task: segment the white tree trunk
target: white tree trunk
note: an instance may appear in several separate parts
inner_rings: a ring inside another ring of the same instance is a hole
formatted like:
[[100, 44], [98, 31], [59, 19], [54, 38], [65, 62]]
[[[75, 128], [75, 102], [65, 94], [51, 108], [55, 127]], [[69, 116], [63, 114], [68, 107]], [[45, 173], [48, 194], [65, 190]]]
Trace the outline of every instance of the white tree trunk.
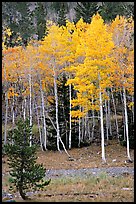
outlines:
[[125, 87], [123, 87], [123, 94], [124, 104], [125, 118], [125, 124], [126, 132], [127, 146], [127, 155], [129, 160], [132, 161], [130, 155], [129, 142], [128, 128], [128, 120], [127, 107], [126, 98], [126, 94]]
[[[42, 142], [43, 144], [42, 139], [41, 129], [40, 125], [39, 114], [37, 105], [36, 100], [35, 94], [34, 93], [35, 106], [37, 119], [38, 128], [40, 139], [40, 145], [43, 152], [43, 149]], [[41, 107], [40, 108], [41, 110]]]
[[[32, 126], [32, 87], [31, 74], [29, 74], [29, 87], [30, 91], [29, 100], [29, 113], [30, 123], [31, 128]], [[32, 132], [31, 130], [30, 137], [30, 148], [32, 145]]]
[[24, 104], [23, 108], [24, 106], [23, 112], [24, 122], [26, 119], [26, 98], [24, 98]]
[[110, 137], [112, 134], [111, 121], [111, 117], [110, 104], [110, 100], [109, 91], [107, 92], [109, 97], [108, 102], [108, 121], [109, 127]]
[[106, 136], [108, 142], [109, 139], [109, 124], [107, 110], [107, 101], [105, 99], [105, 109], [106, 119], [105, 124], [106, 122]]
[[[15, 111], [14, 107], [15, 103], [14, 104], [15, 100], [15, 96], [13, 96], [12, 110], [12, 130], [14, 128], [15, 122]], [[12, 144], [14, 144], [13, 138], [12, 140]]]
[[[105, 164], [106, 160], [105, 157], [105, 153], [104, 138], [104, 133], [103, 118], [103, 110], [102, 97], [101, 88], [99, 84], [100, 92], [99, 90], [99, 95], [100, 109], [100, 115], [101, 129], [101, 140], [102, 154], [102, 160]], [[98, 76], [99, 78], [99, 83], [100, 81], [100, 75]]]
[[40, 139], [40, 145], [43, 152], [42, 140], [42, 137], [40, 125], [39, 116], [38, 109], [36, 107], [37, 119], [38, 127]]
[[87, 136], [87, 116], [85, 114], [85, 121], [84, 119], [85, 123], [84, 125], [85, 127], [84, 139], [86, 140]]
[[111, 93], [113, 104], [115, 116], [116, 129], [117, 135], [118, 141], [119, 139], [119, 130], [118, 125], [117, 114], [116, 109], [115, 102], [112, 89], [111, 87]]
[[[124, 137], [124, 141], [126, 141], [126, 134], [125, 125], [125, 121], [124, 110], [122, 109], [123, 123]], [[124, 103], [124, 102], [121, 91], [120, 92], [120, 98], [123, 105]]]
[[40, 89], [41, 95], [42, 109], [42, 114], [43, 122], [43, 126], [44, 134], [43, 132], [44, 136], [44, 144], [43, 144], [46, 151], [47, 149], [47, 131], [46, 124], [45, 111], [44, 98], [42, 87], [41, 80], [40, 78]]
[[[92, 142], [94, 137], [94, 133], [95, 121], [94, 114], [94, 110], [92, 110], [92, 121], [93, 119], [92, 124], [92, 135], [91, 133], [92, 140], [91, 138]], [[93, 98], [92, 100], [92, 105], [93, 103]]]
[[5, 94], [5, 100], [6, 106], [5, 119], [4, 133], [4, 144], [8, 143], [7, 142], [7, 125], [8, 111], [8, 97], [6, 92]]
[[[133, 104], [132, 111], [132, 120], [134, 124], [134, 106]], [[132, 95], [132, 102], [134, 102], [134, 97]]]
[[70, 110], [69, 117], [69, 124], [70, 122], [69, 126], [70, 124], [69, 129], [70, 127], [69, 134], [69, 149], [71, 149], [71, 127], [72, 129], [71, 124], [72, 126], [71, 121], [71, 84], [69, 84], [69, 97], [70, 103], [69, 112]]
[[[68, 156], [70, 159], [71, 157], [69, 153], [68, 153], [62, 140], [60, 136], [59, 138], [59, 142], [60, 141], [63, 147], [65, 152]], [[50, 117], [46, 111], [47, 118], [48, 117], [49, 118], [53, 126], [57, 133], [57, 127], [56, 129], [55, 125]], [[60, 149], [59, 151], [61, 152]]]
[[81, 125], [81, 120], [79, 116], [79, 130], [78, 143], [78, 147], [80, 147], [81, 137], [81, 127], [80, 123]]
[[59, 144], [60, 138], [60, 131], [59, 127], [58, 114], [58, 98], [57, 87], [57, 83], [56, 79], [57, 81], [55, 70], [54, 71], [54, 91], [55, 95], [56, 109], [56, 119], [57, 133], [57, 148], [59, 152], [60, 150]]
[[81, 121], [82, 121], [81, 125], [82, 123], [81, 128], [81, 139], [83, 142], [84, 138], [84, 118], [82, 117]]

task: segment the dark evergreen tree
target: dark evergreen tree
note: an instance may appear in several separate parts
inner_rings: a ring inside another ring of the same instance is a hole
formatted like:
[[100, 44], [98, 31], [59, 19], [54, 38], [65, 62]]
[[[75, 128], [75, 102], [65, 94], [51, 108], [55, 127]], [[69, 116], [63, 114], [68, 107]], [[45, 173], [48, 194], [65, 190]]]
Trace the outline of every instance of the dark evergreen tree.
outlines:
[[56, 13], [57, 17], [57, 22], [59, 26], [63, 26], [61, 25], [65, 26], [66, 24], [66, 15], [68, 12], [68, 6], [67, 2], [52, 2], [52, 3], [51, 7], [54, 12]]
[[[66, 136], [69, 132], [69, 87], [65, 85], [66, 81], [67, 81], [66, 76], [62, 75], [58, 80], [59, 80], [58, 91], [58, 102], [59, 100], [58, 106], [59, 122], [60, 132], [61, 138], [65, 145], [67, 145]], [[52, 149], [55, 150], [57, 149], [56, 142], [56, 137], [53, 137], [56, 135], [56, 131], [53, 127], [49, 119], [47, 119], [47, 128], [49, 136], [48, 137], [48, 143], [47, 145], [48, 149]], [[50, 104], [51, 108], [50, 109], [50, 116], [55, 125], [56, 122], [55, 121], [55, 98]], [[61, 148], [61, 143], [60, 146]]]
[[[130, 149], [134, 149], [134, 143], [135, 145], [134, 140], [134, 125], [133, 118], [132, 109], [131, 111], [128, 107], [127, 109], [128, 117], [128, 129], [129, 139], [129, 143]], [[127, 142], [128, 141], [124, 140], [124, 127], [125, 123], [124, 125], [123, 123], [122, 128], [119, 129], [119, 133], [120, 137], [119, 136], [120, 143], [121, 145], [126, 147], [127, 146]]]
[[34, 13], [29, 9], [30, 3], [28, 2], [3, 2], [2, 8], [3, 10], [2, 16], [3, 20], [2, 22], [12, 30], [13, 34], [11, 37], [10, 43], [9, 46], [15, 46], [17, 37], [20, 36], [22, 39], [22, 44], [26, 46], [29, 40], [34, 33], [34, 25], [32, 13]]
[[100, 14], [105, 21], [111, 21], [116, 18], [117, 15], [122, 15], [123, 17], [123, 15], [127, 16], [128, 14], [128, 10], [126, 13], [126, 11], [129, 6], [129, 4], [125, 4], [125, 2], [102, 2], [102, 4], [99, 8], [99, 10]]
[[75, 22], [76, 22], [82, 17], [84, 21], [84, 22], [89, 23], [91, 22], [91, 18], [98, 10], [98, 3], [96, 2], [77, 2], [77, 7], [74, 8], [76, 13], [75, 16]]
[[66, 24], [66, 11], [65, 7], [64, 2], [61, 2], [60, 7], [58, 11], [58, 25], [61, 26], [63, 25], [64, 27]]
[[47, 12], [46, 11], [46, 7], [45, 9], [42, 3], [43, 2], [37, 2], [37, 6], [34, 11], [34, 15], [36, 20], [36, 27], [38, 38], [38, 40], [41, 40], [44, 36], [46, 33], [46, 16]]
[[[69, 130], [70, 125], [69, 122], [70, 105], [69, 96], [69, 86], [66, 86], [67, 79], [65, 75], [61, 75], [58, 79], [59, 81], [58, 90], [58, 102], [59, 100], [58, 107], [58, 115], [60, 131], [61, 138], [66, 147], [67, 148], [68, 148]], [[52, 125], [50, 120], [47, 117], [47, 123], [48, 139], [47, 148], [50, 149], [55, 150], [57, 149], [56, 142], [56, 131]], [[54, 99], [51, 103], [50, 101], [50, 116], [54, 124], [55, 124], [55, 101]], [[72, 144], [74, 144], [74, 146], [77, 146], [77, 140], [75, 135], [77, 134], [77, 135], [79, 134], [75, 132], [75, 125], [76, 124], [72, 123]], [[73, 86], [72, 86], [71, 90], [72, 98], [73, 98], [74, 93]], [[61, 142], [59, 147], [63, 149]]]
[[68, 143], [69, 127], [69, 112], [70, 114], [69, 105], [70, 105], [69, 98], [69, 86], [66, 86], [66, 84], [67, 80], [65, 75], [64, 75], [59, 79], [60, 83], [60, 86], [58, 86], [58, 90], [59, 104], [59, 120], [60, 130], [60, 134], [62, 137], [62, 139], [64, 143], [66, 146], [67, 147], [68, 147]]
[[37, 158], [36, 153], [36, 149], [37, 149], [35, 145], [29, 146], [29, 139], [31, 132], [31, 128], [29, 124], [29, 120], [23, 121], [21, 118], [17, 123], [15, 128], [10, 132], [10, 136], [13, 141], [13, 144], [7, 143], [4, 147], [6, 153], [9, 159], [8, 158], [8, 162], [10, 169], [10, 174], [13, 178], [12, 182], [14, 187], [18, 190], [21, 196], [24, 200], [29, 199], [26, 195], [27, 191], [39, 189], [43, 189], [45, 186], [49, 184], [50, 180], [46, 181], [45, 179], [44, 181], [45, 173], [46, 169], [44, 168], [42, 164], [36, 164], [36, 160]]

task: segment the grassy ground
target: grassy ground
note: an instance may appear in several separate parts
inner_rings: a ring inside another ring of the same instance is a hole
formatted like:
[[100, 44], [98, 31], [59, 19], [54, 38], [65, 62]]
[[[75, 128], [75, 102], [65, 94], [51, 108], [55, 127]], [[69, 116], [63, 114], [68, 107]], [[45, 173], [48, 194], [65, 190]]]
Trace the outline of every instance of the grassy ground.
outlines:
[[[110, 177], [106, 175], [100, 175], [99, 178], [90, 176], [87, 178], [63, 178], [52, 179], [50, 184], [46, 187], [44, 191], [31, 196], [32, 200], [28, 202], [46, 201], [53, 202], [63, 202], [65, 201], [72, 202], [70, 201], [79, 202], [134, 202], [134, 196], [133, 187], [134, 189], [133, 177], [129, 175], [124, 177]], [[109, 145], [105, 147], [106, 156], [107, 164], [102, 164], [101, 157], [101, 146], [97, 146], [94, 144], [88, 147], [79, 148], [75, 148], [68, 151], [71, 156], [74, 160], [70, 161], [64, 151], [61, 154], [57, 151], [50, 151], [42, 152], [40, 149], [37, 153], [38, 158], [36, 162], [41, 163], [48, 169], [77, 169], [82, 168], [101, 167], [105, 167], [124, 166], [133, 167], [134, 163], [125, 163], [126, 158], [127, 160], [126, 148], [121, 146], [115, 141], [110, 141]], [[7, 163], [7, 157], [3, 157], [5, 162], [2, 166], [2, 171], [5, 175], [2, 179], [2, 190], [9, 192], [10, 180], [10, 176], [7, 174], [9, 171]], [[134, 152], [132, 149], [130, 152], [132, 159], [134, 159]], [[21, 202], [25, 202], [19, 197], [14, 200]]]
[[[105, 174], [106, 173], [101, 174], [97, 177], [88, 176], [88, 178], [65, 178], [61, 178], [53, 179], [49, 185], [48, 186], [47, 185], [45, 190], [36, 194], [32, 196], [31, 197], [31, 201], [28, 202], [68, 202], [121, 202], [134, 202], [134, 190], [133, 179], [131, 176], [123, 177], [110, 177]], [[19, 198], [14, 199], [18, 202], [26, 202]]]

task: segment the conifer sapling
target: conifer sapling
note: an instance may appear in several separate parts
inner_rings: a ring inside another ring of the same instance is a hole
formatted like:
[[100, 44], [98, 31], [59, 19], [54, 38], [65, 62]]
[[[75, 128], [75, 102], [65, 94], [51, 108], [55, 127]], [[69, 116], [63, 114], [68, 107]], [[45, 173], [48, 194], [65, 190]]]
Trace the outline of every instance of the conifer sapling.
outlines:
[[24, 200], [29, 199], [26, 195], [27, 192], [31, 190], [35, 190], [42, 189], [51, 182], [49, 181], [51, 180], [44, 180], [45, 174], [46, 169], [43, 166], [43, 164], [37, 164], [36, 161], [37, 157], [36, 154], [37, 146], [35, 145], [29, 146], [31, 130], [31, 128], [29, 124], [29, 120], [27, 118], [24, 122], [21, 118], [16, 124], [16, 126], [12, 131], [10, 135], [12, 139], [13, 143], [11, 144], [9, 143], [4, 146], [5, 147], [5, 151], [8, 157], [8, 162], [10, 170], [10, 175], [11, 175], [13, 179], [12, 181], [13, 185], [19, 192], [21, 196]]

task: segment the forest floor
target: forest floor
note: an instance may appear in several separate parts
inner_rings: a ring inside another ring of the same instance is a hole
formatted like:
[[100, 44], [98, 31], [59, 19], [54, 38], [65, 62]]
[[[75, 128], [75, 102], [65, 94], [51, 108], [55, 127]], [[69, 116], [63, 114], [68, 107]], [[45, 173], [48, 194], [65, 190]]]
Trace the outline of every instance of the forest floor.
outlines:
[[[134, 163], [126, 163], [127, 155], [126, 148], [120, 145], [115, 141], [111, 140], [105, 149], [107, 164], [102, 163], [101, 154], [101, 146], [93, 144], [91, 146], [79, 148], [74, 148], [68, 151], [72, 159], [69, 159], [64, 151], [61, 153], [57, 151], [48, 151], [50, 150], [44, 152], [40, 150], [36, 153], [38, 157], [37, 162], [42, 163], [46, 169], [47, 176], [49, 176], [51, 172], [55, 172], [55, 176], [51, 178], [50, 184], [46, 187], [44, 191], [40, 192], [30, 192], [29, 194], [32, 200], [28, 202], [49, 202], [66, 202], [64, 201], [73, 202], [71, 201], [78, 202], [134, 202], [134, 175], [128, 173], [120, 175], [116, 175], [116, 173], [112, 176], [108, 175], [105, 170], [112, 167], [118, 169], [116, 172], [122, 167], [133, 170], [134, 166]], [[7, 164], [7, 158], [3, 157], [4, 162], [2, 165], [2, 188], [3, 192], [9, 192], [9, 186], [11, 185], [8, 165]], [[85, 171], [90, 169], [97, 170], [103, 170], [96, 176], [91, 173], [86, 174], [85, 178], [82, 173], [79, 175], [80, 170]], [[17, 192], [14, 192], [13, 198], [18, 202], [24, 202], [19, 196]], [[134, 150], [130, 150], [130, 154], [133, 161], [134, 159]], [[76, 173], [71, 177], [68, 171], [72, 170]], [[61, 169], [64, 173], [68, 172], [68, 175], [66, 176], [62, 173]], [[63, 174], [63, 176], [58, 175], [61, 170], [61, 175]]]

